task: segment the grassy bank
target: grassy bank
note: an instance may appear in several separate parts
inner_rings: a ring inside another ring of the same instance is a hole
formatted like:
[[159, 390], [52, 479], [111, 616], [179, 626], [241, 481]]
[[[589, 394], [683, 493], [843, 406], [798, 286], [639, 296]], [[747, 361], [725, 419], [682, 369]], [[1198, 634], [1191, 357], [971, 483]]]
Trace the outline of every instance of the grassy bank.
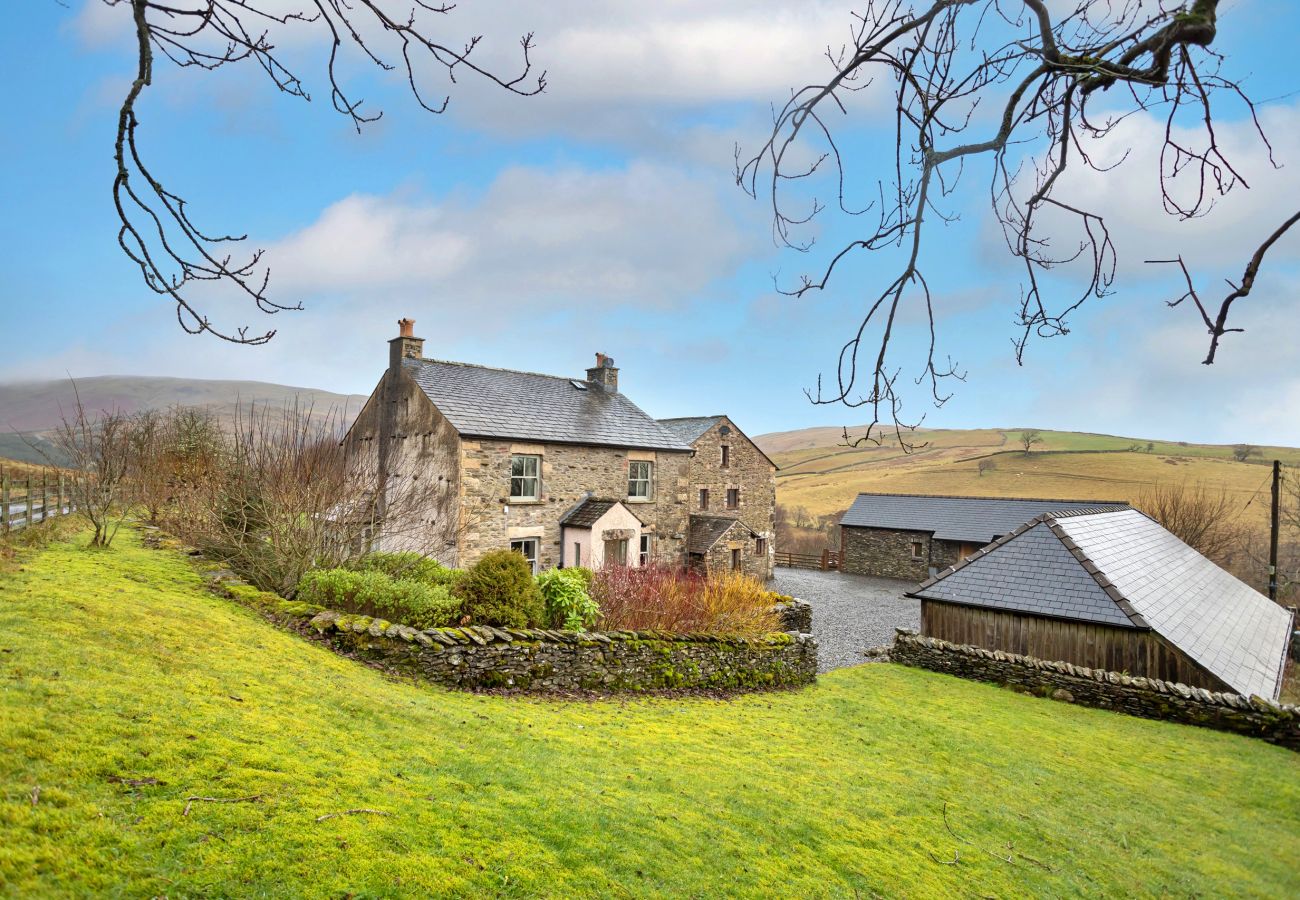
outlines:
[[[568, 703], [458, 694], [422, 685], [398, 683], [265, 624], [252, 613], [208, 594], [182, 555], [143, 549], [125, 532], [116, 551], [94, 552], [64, 541], [32, 552], [0, 580], [0, 890], [10, 895], [115, 894], [323, 896], [478, 895], [722, 896], [1288, 895], [1300, 889], [1293, 863], [1300, 854], [1300, 756], [1248, 739], [1066, 706], [921, 671], [880, 665], [836, 672], [809, 690], [731, 700], [650, 700]], [[194, 797], [258, 799], [229, 804], [185, 800]]]

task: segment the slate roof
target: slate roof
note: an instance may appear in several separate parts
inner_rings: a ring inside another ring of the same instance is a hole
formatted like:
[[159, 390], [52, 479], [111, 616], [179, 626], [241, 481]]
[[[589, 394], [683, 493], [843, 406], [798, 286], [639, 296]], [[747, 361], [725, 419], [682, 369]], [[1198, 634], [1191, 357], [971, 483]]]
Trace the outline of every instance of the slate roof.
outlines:
[[729, 531], [737, 524], [750, 535], [757, 538], [757, 534], [738, 518], [691, 515], [689, 519], [690, 526], [688, 542], [688, 553], [706, 553]]
[[[664, 427], [675, 434], [686, 443], [691, 445], [726, 416], [722, 415], [669, 418], [656, 420]], [[730, 427], [748, 441], [768, 463], [776, 469], [780, 468], [760, 446], [741, 431], [733, 422]]]
[[1277, 697], [1291, 629], [1291, 614], [1198, 553], [1147, 516], [1132, 508], [1112, 511], [1046, 514], [923, 584], [909, 596], [1126, 627], [1150, 628], [1240, 694]]
[[840, 525], [929, 532], [937, 539], [985, 544], [1042, 514], [1073, 509], [1112, 510], [1129, 508], [1124, 501], [1094, 501], [1034, 498], [1016, 499], [872, 493], [860, 493], [840, 521]]
[[605, 391], [583, 380], [426, 359], [404, 359], [403, 368], [462, 436], [678, 451], [689, 451], [689, 446], [641, 410], [622, 393]]
[[709, 416], [685, 417], [661, 419], [657, 420], [659, 424], [674, 434], [685, 443], [691, 444], [716, 424], [723, 416], [719, 415]]
[[[560, 519], [560, 524], [567, 527], [578, 528], [591, 528], [606, 513], [616, 505], [622, 505], [620, 500], [588, 498], [578, 504]], [[629, 509], [634, 517], [641, 521], [633, 512]]]

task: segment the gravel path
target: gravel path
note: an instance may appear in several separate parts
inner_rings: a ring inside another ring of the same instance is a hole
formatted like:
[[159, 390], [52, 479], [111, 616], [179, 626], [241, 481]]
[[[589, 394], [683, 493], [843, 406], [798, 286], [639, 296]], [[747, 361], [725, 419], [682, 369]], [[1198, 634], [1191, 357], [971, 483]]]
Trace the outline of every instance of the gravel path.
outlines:
[[863, 652], [866, 648], [892, 643], [895, 627], [920, 628], [920, 602], [901, 596], [915, 584], [909, 581], [801, 569], [777, 568], [771, 587], [778, 592], [808, 601], [812, 606], [812, 631], [818, 643], [818, 669], [822, 672], [866, 662]]

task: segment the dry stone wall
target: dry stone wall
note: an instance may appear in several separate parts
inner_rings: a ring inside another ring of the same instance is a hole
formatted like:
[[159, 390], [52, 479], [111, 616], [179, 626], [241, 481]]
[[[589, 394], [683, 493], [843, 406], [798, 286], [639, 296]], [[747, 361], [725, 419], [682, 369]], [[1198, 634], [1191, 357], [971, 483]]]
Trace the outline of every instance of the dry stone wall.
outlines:
[[690, 689], [737, 690], [806, 685], [814, 681], [816, 673], [816, 643], [808, 634], [775, 634], [757, 638], [696, 634], [678, 635], [655, 631], [576, 632], [488, 628], [482, 626], [421, 630], [368, 617], [323, 611], [311, 618], [309, 626], [334, 647], [391, 670], [461, 689], [507, 688], [535, 692], [606, 691], [633, 692]]
[[812, 605], [806, 601], [795, 598], [779, 602], [775, 608], [777, 613], [780, 618], [782, 631], [808, 634], [812, 633]]
[[1215, 692], [1152, 678], [1131, 677], [1124, 674], [956, 644], [899, 630], [889, 654], [891, 661], [975, 680], [1011, 686], [1055, 699], [1126, 713], [1140, 717], [1185, 723], [1253, 736], [1300, 752], [1300, 707], [1278, 704], [1260, 697], [1246, 698], [1236, 694]]

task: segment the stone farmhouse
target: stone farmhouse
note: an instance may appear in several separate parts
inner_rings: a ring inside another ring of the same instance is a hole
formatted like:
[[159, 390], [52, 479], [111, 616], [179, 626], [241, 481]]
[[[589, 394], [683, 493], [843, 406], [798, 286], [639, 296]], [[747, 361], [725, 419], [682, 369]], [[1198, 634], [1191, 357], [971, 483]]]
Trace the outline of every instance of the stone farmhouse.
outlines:
[[468, 566], [489, 550], [509, 548], [522, 553], [536, 570], [553, 566], [642, 565], [652, 560], [711, 572], [734, 569], [765, 579], [772, 574], [776, 468], [726, 416], [655, 421], [620, 392], [614, 360], [600, 353], [583, 378], [544, 375], [423, 358], [423, 339], [413, 336], [413, 320], [402, 319], [399, 336], [390, 341], [389, 366], [343, 440], [350, 459], [373, 472], [381, 490], [374, 503], [382, 523], [386, 509], [414, 506], [393, 502], [398, 493], [419, 488], [419, 521], [394, 523], [370, 537], [376, 550], [415, 549], [451, 566]]
[[1138, 510], [1085, 508], [1041, 515], [1020, 525], [986, 548], [944, 570], [907, 595], [922, 600], [922, 634], [951, 642], [1205, 688], [1276, 699], [1280, 691], [1294, 615], [1213, 563]]
[[1125, 501], [1076, 501], [1056, 499], [1015, 499], [873, 493], [860, 493], [840, 521], [842, 572], [921, 581], [956, 563], [1038, 515], [1060, 509], [1085, 506], [1102, 509], [1127, 509]]

